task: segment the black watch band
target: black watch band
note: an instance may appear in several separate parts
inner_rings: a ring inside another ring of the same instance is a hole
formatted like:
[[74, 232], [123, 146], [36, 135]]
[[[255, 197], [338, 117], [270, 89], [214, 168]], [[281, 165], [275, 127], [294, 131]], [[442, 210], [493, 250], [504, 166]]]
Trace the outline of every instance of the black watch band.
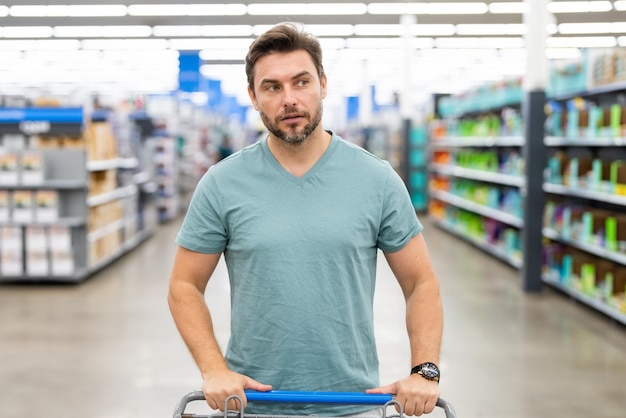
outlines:
[[440, 371], [437, 365], [431, 362], [426, 362], [420, 364], [416, 366], [411, 369], [411, 374], [418, 374], [422, 377], [428, 380], [433, 381], [440, 382]]

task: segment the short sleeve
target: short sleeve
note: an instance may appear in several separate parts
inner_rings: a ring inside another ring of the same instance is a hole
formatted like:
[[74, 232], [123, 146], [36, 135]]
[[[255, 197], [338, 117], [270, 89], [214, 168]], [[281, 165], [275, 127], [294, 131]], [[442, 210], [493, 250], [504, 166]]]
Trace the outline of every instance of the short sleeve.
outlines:
[[210, 169], [209, 169], [199, 182], [194, 192], [180, 229], [176, 238], [176, 243], [183, 247], [193, 251], [210, 254], [223, 252], [227, 244], [227, 230], [219, 211], [219, 190]]
[[412, 204], [409, 193], [404, 183], [398, 174], [388, 164], [388, 169], [387, 180], [385, 184], [383, 196], [381, 220], [377, 242], [377, 247], [384, 251], [391, 252], [396, 252], [403, 248], [413, 237], [422, 232], [423, 227], [418, 218], [415, 210]]

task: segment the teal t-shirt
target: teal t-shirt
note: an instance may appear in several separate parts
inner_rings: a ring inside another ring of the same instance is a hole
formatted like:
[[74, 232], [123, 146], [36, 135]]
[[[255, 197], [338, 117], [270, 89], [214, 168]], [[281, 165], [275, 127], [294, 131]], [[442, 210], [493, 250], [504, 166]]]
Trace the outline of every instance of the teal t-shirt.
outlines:
[[[231, 368], [279, 390], [332, 391], [362, 391], [379, 385], [378, 363], [373, 326], [373, 302], [378, 249], [391, 252], [397, 251], [422, 230], [404, 183], [388, 163], [333, 134], [329, 147], [317, 163], [302, 177], [296, 177], [287, 172], [272, 155], [265, 140], [249, 146], [211, 167], [199, 182], [176, 240], [182, 247], [202, 253], [224, 253], [231, 287], [231, 334], [225, 356]], [[259, 414], [336, 415], [360, 412], [372, 406], [272, 405], [251, 402], [246, 412]]]

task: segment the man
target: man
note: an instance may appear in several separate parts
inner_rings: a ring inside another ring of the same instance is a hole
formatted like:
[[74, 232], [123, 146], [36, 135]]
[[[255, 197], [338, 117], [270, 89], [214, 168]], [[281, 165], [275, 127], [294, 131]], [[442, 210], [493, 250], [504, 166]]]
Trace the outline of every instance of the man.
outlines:
[[[393, 394], [409, 416], [432, 412], [439, 395], [437, 367], [443, 323], [438, 281], [433, 273], [419, 223], [403, 182], [387, 163], [322, 128], [322, 101], [326, 96], [327, 82], [318, 41], [292, 24], [280, 24], [253, 41], [246, 58], [249, 96], [269, 132], [269, 137], [236, 153], [212, 167], [199, 183], [176, 241], [179, 245], [173, 266], [168, 299], [173, 318], [202, 374], [204, 395], [210, 408], [223, 410], [226, 396], [239, 395], [250, 413], [342, 415], [361, 413], [373, 407], [353, 405], [270, 405], [245, 401], [244, 389], [266, 390], [345, 391]], [[386, 386], [379, 386], [377, 357], [373, 325], [373, 299], [378, 248], [382, 250], [406, 298], [406, 320], [412, 355], [406, 376]], [[217, 344], [203, 292], [223, 252], [227, 264], [231, 289], [231, 334], [225, 357]]]

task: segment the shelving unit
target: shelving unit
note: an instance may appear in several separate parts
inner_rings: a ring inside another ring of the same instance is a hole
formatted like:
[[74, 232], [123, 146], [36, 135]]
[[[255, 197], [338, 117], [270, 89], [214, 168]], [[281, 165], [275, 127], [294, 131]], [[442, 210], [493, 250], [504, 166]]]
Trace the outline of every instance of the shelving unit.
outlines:
[[516, 94], [501, 95], [495, 102], [485, 101], [482, 90], [473, 104], [468, 103], [469, 98], [449, 98], [447, 103], [438, 103], [442, 118], [431, 125], [430, 155], [429, 212], [436, 225], [516, 268], [521, 268], [521, 230], [525, 223], [521, 201], [522, 190], [525, 186], [521, 148], [525, 142], [520, 132], [519, 99]]
[[0, 281], [22, 282], [29, 281], [80, 282], [133, 248], [152, 234], [153, 228], [139, 228], [138, 218], [144, 214], [138, 210], [137, 200], [140, 183], [133, 180], [146, 180], [136, 157], [118, 156], [110, 124], [99, 117], [93, 120], [86, 118], [82, 108], [0, 108], [0, 136], [2, 140], [0, 151], [0, 193], [2, 197], [0, 227], [2, 238], [0, 242]]
[[[586, 305], [603, 313], [619, 322], [626, 324], [626, 149], [626, 106], [622, 103], [626, 90], [626, 74], [622, 74], [623, 81], [599, 85], [566, 94], [554, 95], [550, 104], [553, 110], [548, 126], [549, 130], [544, 142], [548, 153], [548, 165], [543, 189], [546, 195], [546, 208], [543, 225], [544, 249], [543, 281]], [[593, 56], [584, 55], [583, 62], [577, 68], [583, 73], [593, 70], [592, 83], [597, 82], [607, 70], [603, 64], [613, 61], [604, 59], [597, 53]], [[602, 61], [601, 72], [597, 64]]]

